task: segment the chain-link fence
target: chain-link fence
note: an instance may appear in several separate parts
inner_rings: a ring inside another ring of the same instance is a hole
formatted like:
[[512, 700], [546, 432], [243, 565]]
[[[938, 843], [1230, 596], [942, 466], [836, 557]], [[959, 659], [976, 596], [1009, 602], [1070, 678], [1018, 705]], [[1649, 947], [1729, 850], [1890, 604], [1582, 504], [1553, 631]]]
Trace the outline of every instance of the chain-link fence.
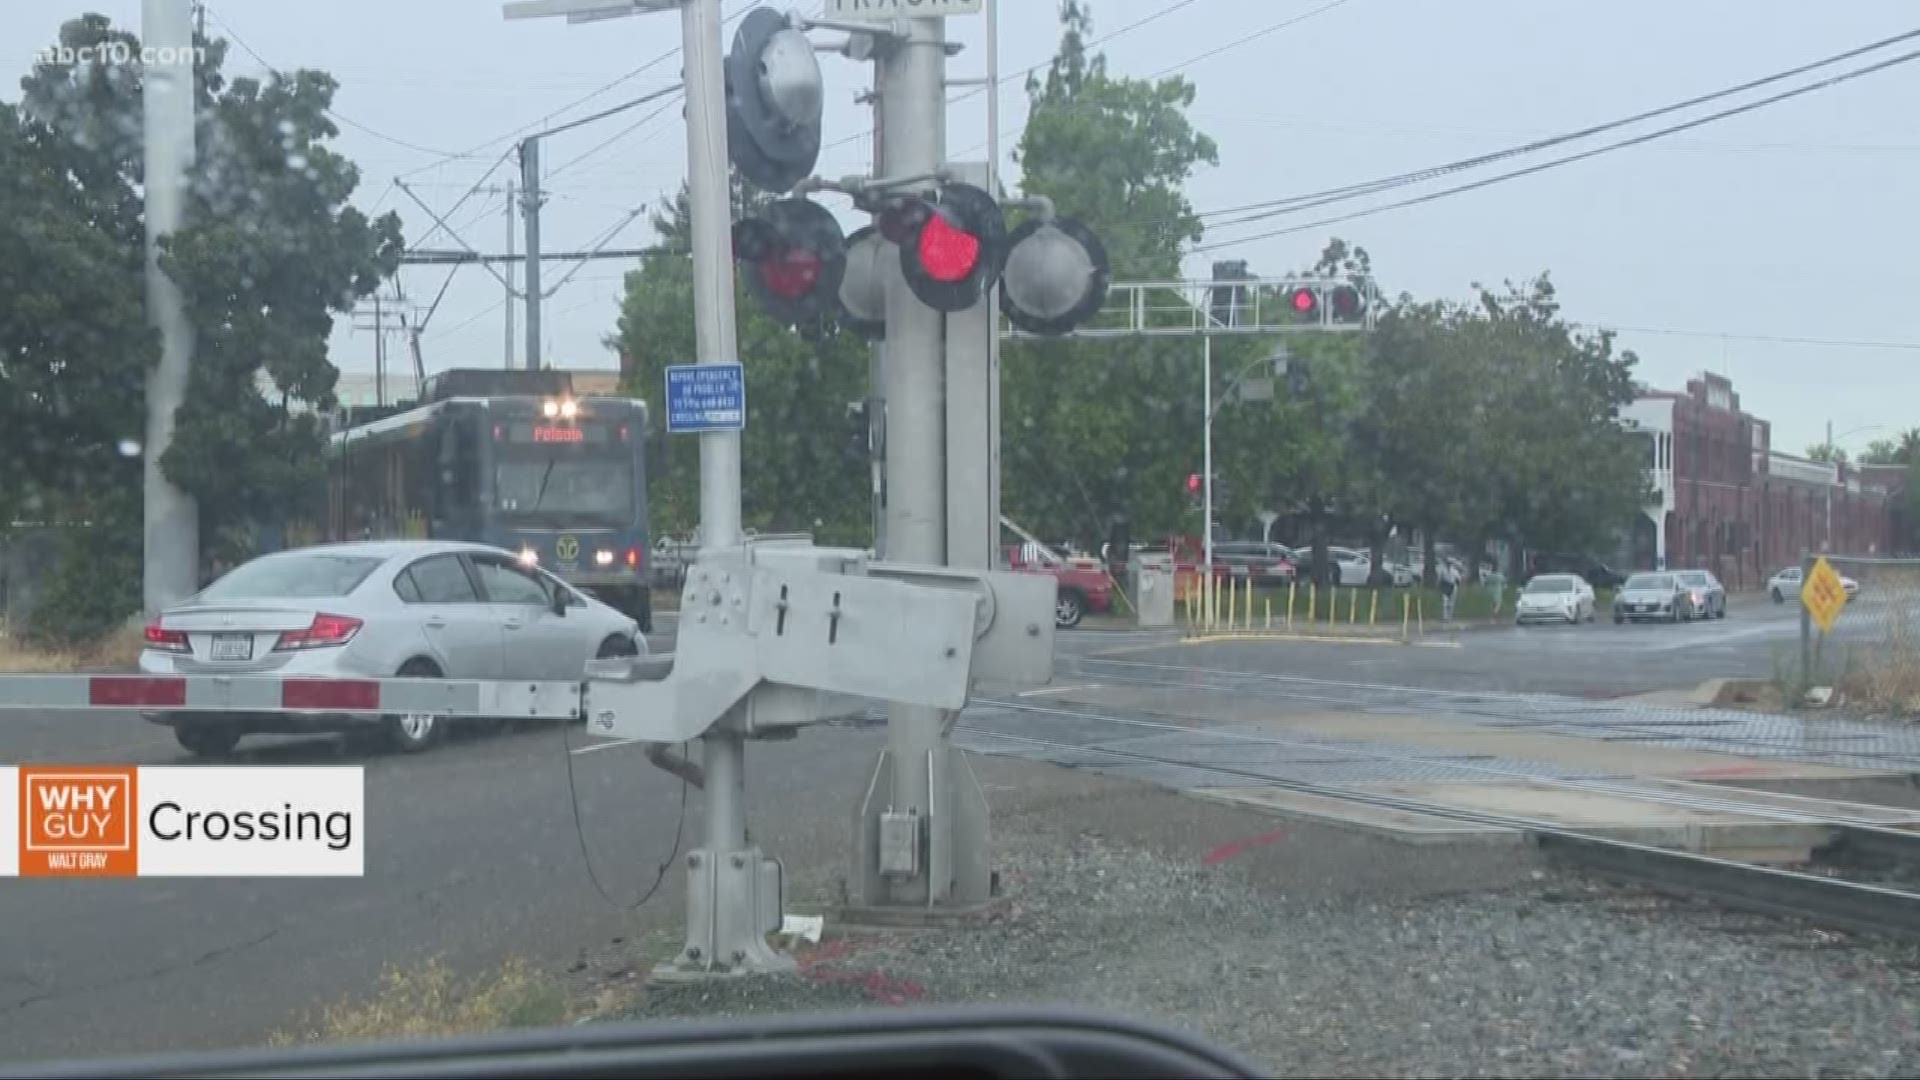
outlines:
[[[1812, 613], [1802, 606], [1800, 653], [1796, 666], [1802, 687], [1832, 687], [1854, 705], [1899, 716], [1920, 713], [1920, 560], [1827, 556], [1825, 561], [1838, 575], [1845, 600], [1828, 631], [1822, 631]], [[1808, 558], [1797, 576], [1785, 570], [1767, 583], [1770, 595], [1786, 604], [1801, 606], [1804, 586], [1815, 575], [1816, 559]]]

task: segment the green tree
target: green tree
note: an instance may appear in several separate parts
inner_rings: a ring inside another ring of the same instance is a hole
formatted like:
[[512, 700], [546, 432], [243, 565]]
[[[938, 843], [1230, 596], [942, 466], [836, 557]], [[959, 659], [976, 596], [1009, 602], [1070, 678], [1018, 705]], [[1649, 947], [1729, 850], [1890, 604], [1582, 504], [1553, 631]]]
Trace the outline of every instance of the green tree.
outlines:
[[0, 103], [0, 294], [7, 298], [0, 306], [0, 458], [10, 479], [0, 486], [0, 528], [16, 517], [59, 518], [77, 510], [75, 503], [103, 478], [122, 484], [138, 478], [138, 444], [144, 437], [144, 378], [157, 352], [155, 338], [145, 323], [139, 252], [100, 226], [81, 189], [71, 182], [67, 158], [37, 136], [12, 107]]
[[[827, 322], [799, 331], [776, 323], [742, 287], [736, 293], [738, 339], [749, 386], [749, 420], [743, 437], [742, 512], [746, 527], [775, 532], [810, 531], [820, 542], [864, 546], [872, 541], [867, 462], [854, 440], [866, 434], [848, 419], [848, 405], [866, 397], [869, 347], [864, 340]], [[684, 188], [667, 212], [653, 218], [658, 240], [638, 270], [628, 274], [617, 332], [609, 341], [629, 361], [633, 375], [627, 392], [656, 401], [664, 389], [665, 367], [695, 361], [689, 208]], [[663, 434], [664, 421], [657, 422], [649, 466], [650, 515], [654, 530], [661, 535], [689, 535], [698, 522], [698, 447], [696, 438]], [[755, 199], [736, 185], [734, 193], [736, 212], [748, 211]]]
[[[328, 145], [339, 134], [327, 114], [337, 83], [312, 70], [229, 82], [221, 73], [225, 41], [200, 40], [204, 60], [196, 68], [196, 160], [190, 174], [185, 222], [161, 249], [161, 266], [182, 287], [196, 339], [189, 391], [162, 468], [200, 504], [203, 557], [239, 557], [250, 529], [279, 519], [320, 496], [320, 435], [312, 410], [330, 405], [337, 372], [325, 353], [332, 322], [397, 268], [401, 244], [399, 218], [391, 213], [372, 221], [348, 204], [360, 174]], [[34, 400], [74, 402], [73, 429], [88, 436], [95, 461], [109, 432], [117, 451], [143, 380], [135, 373], [155, 356], [152, 338], [132, 328], [143, 321], [142, 70], [97, 59], [82, 63], [42, 62], [22, 82], [23, 98], [8, 127], [43, 174], [90, 229], [99, 254], [96, 280], [66, 283], [71, 299], [92, 309], [97, 349], [56, 311], [30, 312], [40, 334], [98, 354], [64, 364], [47, 351], [21, 364], [46, 386]], [[138, 555], [137, 461], [131, 467], [90, 470], [79, 498], [102, 538]], [[59, 41], [85, 57], [87, 47], [113, 43], [138, 56], [139, 39], [95, 14], [63, 24]], [[139, 585], [137, 575], [123, 585], [130, 605]], [[115, 392], [94, 392], [100, 379], [113, 379]]]
[[[1137, 536], [1200, 530], [1199, 518], [1188, 510], [1182, 479], [1201, 466], [1202, 404], [1197, 338], [1108, 338], [1077, 340], [1013, 340], [1003, 352], [1003, 502], [1009, 516], [1043, 535], [1099, 540], [1111, 515], [1128, 514]], [[1188, 123], [1195, 88], [1184, 79], [1138, 80], [1111, 75], [1104, 57], [1086, 50], [1092, 26], [1085, 3], [1067, 0], [1060, 7], [1063, 32], [1057, 55], [1043, 77], [1029, 78], [1030, 118], [1016, 153], [1026, 193], [1051, 197], [1061, 212], [1079, 217], [1101, 236], [1118, 277], [1170, 280], [1179, 274], [1181, 248], [1201, 237], [1200, 223], [1183, 191], [1195, 168], [1218, 161], [1215, 143]]]
[[1848, 455], [1845, 449], [1828, 443], [1823, 442], [1808, 446], [1806, 457], [1811, 460], [1819, 462], [1844, 464], [1848, 463]]
[[1459, 323], [1467, 347], [1478, 352], [1486, 366], [1485, 409], [1463, 425], [1473, 436], [1466, 449], [1475, 465], [1483, 470], [1491, 511], [1481, 519], [1481, 531], [1510, 541], [1516, 578], [1522, 572], [1518, 560], [1523, 549], [1589, 549], [1611, 540], [1649, 496], [1639, 446], [1618, 421], [1620, 409], [1633, 400], [1635, 354], [1615, 351], [1611, 332], [1579, 332], [1560, 318], [1557, 296], [1545, 274], [1498, 293], [1481, 288], [1478, 311]]

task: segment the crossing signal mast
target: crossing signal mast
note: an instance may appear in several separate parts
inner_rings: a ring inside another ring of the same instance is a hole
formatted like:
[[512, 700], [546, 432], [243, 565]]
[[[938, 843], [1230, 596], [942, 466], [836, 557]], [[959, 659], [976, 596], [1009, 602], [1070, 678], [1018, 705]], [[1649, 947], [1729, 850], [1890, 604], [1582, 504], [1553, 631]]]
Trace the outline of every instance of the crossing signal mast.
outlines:
[[[755, 8], [741, 21], [726, 62], [729, 145], [734, 168], [749, 184], [774, 194], [799, 196], [776, 201], [734, 228], [734, 253], [754, 295], [777, 320], [794, 325], [831, 318], [871, 339], [885, 338], [885, 262], [896, 259], [904, 282], [921, 304], [945, 315], [967, 311], [999, 287], [998, 304], [1011, 323], [1032, 334], [1067, 334], [1101, 307], [1111, 273], [1106, 250], [1092, 230], [1077, 220], [1056, 215], [1046, 199], [1004, 202], [982, 187], [960, 181], [944, 163], [919, 177], [811, 180], [821, 144], [823, 80], [815, 49], [800, 27], [844, 29], [861, 41], [849, 54], [899, 52], [913, 45], [883, 24], [799, 23], [768, 8]], [[846, 237], [832, 214], [805, 197], [827, 189], [850, 194], [877, 222]], [[1035, 211], [1010, 230], [1006, 216], [1008, 205]]]
[[[836, 11], [886, 21], [804, 21], [759, 7], [741, 21], [724, 66], [731, 161], [741, 179], [778, 198], [733, 227], [733, 255], [752, 295], [777, 321], [803, 329], [831, 323], [885, 344], [863, 416], [872, 416], [868, 445], [879, 470], [885, 560], [989, 571], [999, 536], [997, 310], [1027, 334], [1065, 335], [1102, 308], [1111, 271], [1105, 248], [1087, 225], [1057, 213], [1049, 200], [1008, 198], [992, 188], [990, 167], [946, 161], [942, 140], [948, 48], [942, 17], [891, 17], [911, 11], [842, 5]], [[949, 747], [950, 713], [898, 703], [890, 709], [888, 749], [877, 760], [856, 843], [852, 906], [897, 918], [903, 911], [946, 912], [992, 902], [985, 799], [964, 758]], [[813, 178], [820, 146], [822, 79], [816, 49], [804, 32], [816, 29], [846, 32], [845, 55], [875, 62], [881, 160], [870, 177]], [[847, 195], [873, 222], [847, 237], [833, 214], [812, 199], [824, 191]]]

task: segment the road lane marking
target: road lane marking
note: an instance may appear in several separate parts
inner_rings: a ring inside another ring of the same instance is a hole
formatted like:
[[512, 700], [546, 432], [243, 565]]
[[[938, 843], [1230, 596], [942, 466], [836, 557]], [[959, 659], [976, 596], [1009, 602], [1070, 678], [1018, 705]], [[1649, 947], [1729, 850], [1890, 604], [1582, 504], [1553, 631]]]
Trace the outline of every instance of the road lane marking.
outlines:
[[608, 749], [646, 745], [643, 740], [612, 740], [587, 746], [572, 749], [570, 753], [576, 756]]
[[1024, 698], [1071, 692], [1081, 690], [1088, 690], [1098, 688], [1100, 684], [1081, 684], [1059, 687], [1048, 687], [1021, 692], [1016, 696]]

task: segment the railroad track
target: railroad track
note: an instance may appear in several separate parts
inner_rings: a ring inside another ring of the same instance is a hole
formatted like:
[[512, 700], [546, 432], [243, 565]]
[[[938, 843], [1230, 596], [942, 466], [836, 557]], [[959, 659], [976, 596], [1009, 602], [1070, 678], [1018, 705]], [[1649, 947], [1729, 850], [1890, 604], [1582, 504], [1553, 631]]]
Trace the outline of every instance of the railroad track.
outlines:
[[[1387, 809], [1521, 831], [1550, 856], [1610, 877], [1630, 880], [1664, 892], [1706, 899], [1727, 906], [1859, 931], [1920, 937], [1920, 892], [1821, 874], [1652, 846], [1571, 828], [1561, 823], [1489, 812], [1340, 785], [1288, 779], [1252, 769], [1094, 743], [1062, 741], [995, 729], [970, 716], [959, 725], [962, 730], [1015, 746], [1108, 758], [1118, 763], [1149, 764]], [[1449, 766], [1532, 783], [1548, 783], [1694, 809], [1744, 815], [1765, 821], [1820, 825], [1831, 838], [1815, 852], [1821, 863], [1858, 863], [1903, 869], [1920, 882], [1920, 834], [1855, 817], [1793, 812], [1778, 805], [1649, 789], [1607, 780], [1553, 779], [1490, 765], [1449, 762]], [[1120, 716], [1088, 710], [985, 697], [976, 705], [1086, 724], [1106, 723], [1124, 730], [1169, 730], [1247, 742], [1392, 761], [1410, 759], [1392, 753], [1168, 723], [1148, 715]]]

